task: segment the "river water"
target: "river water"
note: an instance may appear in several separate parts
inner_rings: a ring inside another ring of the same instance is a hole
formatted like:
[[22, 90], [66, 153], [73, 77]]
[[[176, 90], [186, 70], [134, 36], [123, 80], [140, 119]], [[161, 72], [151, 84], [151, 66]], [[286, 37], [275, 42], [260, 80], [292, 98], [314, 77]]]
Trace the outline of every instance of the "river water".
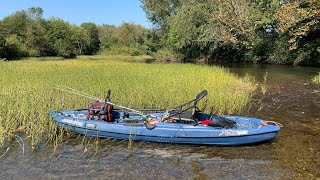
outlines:
[[[23, 153], [18, 143], [13, 143], [11, 147], [0, 160], [0, 179], [134, 179], [307, 179], [320, 179], [320, 85], [311, 84], [311, 77], [319, 72], [320, 68], [294, 67], [250, 64], [240, 65], [228, 64], [230, 71], [241, 76], [247, 73], [255, 77], [258, 82], [262, 82], [266, 71], [268, 72], [267, 81], [267, 91], [265, 95], [258, 93], [253, 98], [252, 106], [243, 115], [258, 117], [264, 119], [277, 121], [284, 125], [276, 139], [270, 142], [252, 145], [229, 147], [225, 147], [190, 145], [180, 145], [160, 143], [134, 142], [130, 145], [127, 141], [115, 140], [99, 140], [76, 135], [70, 133], [66, 141], [53, 152], [51, 144], [40, 144], [36, 151], [26, 147]], [[89, 154], [84, 154], [84, 148], [88, 148]], [[5, 148], [0, 150], [0, 155], [6, 152]]]

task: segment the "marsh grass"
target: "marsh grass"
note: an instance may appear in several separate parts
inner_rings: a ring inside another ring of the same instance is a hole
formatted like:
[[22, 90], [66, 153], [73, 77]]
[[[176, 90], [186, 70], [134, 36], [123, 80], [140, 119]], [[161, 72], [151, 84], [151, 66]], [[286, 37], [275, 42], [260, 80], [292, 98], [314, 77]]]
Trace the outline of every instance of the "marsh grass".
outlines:
[[319, 71], [318, 75], [317, 75], [312, 78], [312, 82], [316, 84], [320, 84], [320, 73]]
[[0, 74], [0, 144], [3, 145], [8, 138], [8, 133], [13, 133], [18, 129], [22, 129], [33, 147], [40, 141], [54, 142], [55, 148], [62, 140], [63, 134], [50, 119], [48, 114], [50, 110], [73, 109], [86, 108], [90, 100], [85, 98], [57, 91], [52, 88], [57, 85], [72, 87], [98, 97], [104, 98], [107, 88], [112, 90], [111, 97], [112, 101], [128, 107], [147, 107], [166, 108], [173, 107], [192, 99], [203, 89], [207, 89], [209, 94], [206, 100], [201, 101], [199, 105], [204, 111], [219, 114], [225, 113], [230, 114], [242, 112], [249, 101], [254, 88], [253, 82], [248, 78], [241, 78], [231, 73], [226, 68], [186, 64], [135, 63], [145, 61], [149, 57], [113, 56], [103, 56], [81, 56], [74, 60], [39, 59], [35, 58], [20, 61], [0, 62], [1, 69]]
[[261, 91], [263, 95], [265, 95], [267, 91], [267, 86], [268, 72], [266, 71], [263, 77], [263, 81], [261, 85]]

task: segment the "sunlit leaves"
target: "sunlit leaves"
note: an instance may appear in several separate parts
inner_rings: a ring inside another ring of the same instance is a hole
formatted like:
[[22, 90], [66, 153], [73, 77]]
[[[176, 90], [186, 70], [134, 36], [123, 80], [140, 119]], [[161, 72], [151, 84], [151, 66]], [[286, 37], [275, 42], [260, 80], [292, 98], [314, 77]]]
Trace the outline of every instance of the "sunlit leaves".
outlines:
[[279, 30], [282, 32], [288, 32], [291, 38], [288, 42], [290, 45], [289, 50], [295, 50], [299, 47], [298, 41], [308, 35], [310, 32], [315, 31], [320, 29], [319, 24], [320, 26], [320, 2], [317, 0], [309, 0], [303, 1], [295, 0], [288, 3], [284, 4], [280, 10], [276, 15], [280, 22], [279, 25]]

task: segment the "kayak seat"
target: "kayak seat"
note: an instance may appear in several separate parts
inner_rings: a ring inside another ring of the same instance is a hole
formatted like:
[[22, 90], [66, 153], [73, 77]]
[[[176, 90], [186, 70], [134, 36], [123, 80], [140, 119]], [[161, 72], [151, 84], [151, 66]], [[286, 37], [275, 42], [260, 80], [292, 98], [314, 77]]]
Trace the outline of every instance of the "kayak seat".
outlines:
[[176, 118], [185, 118], [192, 119], [193, 117], [193, 112], [191, 111], [179, 111], [181, 112], [177, 111], [170, 111], [169, 114], [172, 115], [170, 114], [174, 115], [169, 117]]
[[191, 121], [195, 122], [195, 124], [197, 124], [199, 119], [200, 110], [197, 106], [198, 101], [200, 100], [207, 95], [207, 91], [205, 90], [204, 90], [196, 96], [196, 98], [188, 102], [174, 108], [169, 112], [169, 117], [176, 119], [179, 119], [177, 120], [181, 121], [183, 117], [183, 119], [188, 119]]
[[193, 111], [170, 111], [169, 113], [173, 115], [171, 116], [170, 114], [170, 118], [174, 119], [175, 121], [176, 122], [189, 124], [193, 123], [196, 124], [198, 120], [198, 114]]

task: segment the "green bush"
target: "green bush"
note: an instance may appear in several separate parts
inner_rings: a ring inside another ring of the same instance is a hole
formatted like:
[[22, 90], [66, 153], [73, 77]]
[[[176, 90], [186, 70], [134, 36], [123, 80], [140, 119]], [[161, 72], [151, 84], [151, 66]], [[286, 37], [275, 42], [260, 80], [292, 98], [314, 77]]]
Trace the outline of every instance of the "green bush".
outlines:
[[265, 38], [257, 40], [257, 41], [252, 47], [252, 48], [247, 51], [244, 55], [244, 58], [245, 62], [264, 63], [268, 61], [268, 59], [273, 51], [274, 45], [274, 39], [270, 38], [271, 39]]
[[272, 53], [269, 57], [267, 61], [272, 64], [293, 64], [291, 55], [290, 54], [289, 50], [288, 43], [287, 43], [289, 40], [287, 36], [283, 36], [281, 37], [275, 41], [274, 48], [274, 49]]
[[132, 56], [140, 56], [141, 54], [141, 52], [137, 50], [134, 51], [129, 54]]
[[162, 49], [158, 50], [155, 54], [154, 52], [153, 56], [154, 57], [159, 60], [164, 61], [183, 62], [182, 61], [184, 60], [184, 56], [181, 54], [177, 53], [172, 50], [168, 49]]
[[70, 51], [65, 51], [65, 52], [59, 55], [60, 56], [65, 59], [69, 59], [76, 58], [77, 55], [74, 53]]
[[29, 49], [28, 52], [28, 56], [33, 57], [40, 57], [40, 52], [37, 50], [33, 49]]
[[9, 60], [16, 59], [21, 59], [19, 58], [24, 57], [28, 56], [28, 52], [26, 47], [25, 47], [23, 43], [22, 44], [17, 36], [18, 35], [10, 35], [9, 37], [5, 38], [4, 45], [1, 49], [2, 49], [1, 57]]

